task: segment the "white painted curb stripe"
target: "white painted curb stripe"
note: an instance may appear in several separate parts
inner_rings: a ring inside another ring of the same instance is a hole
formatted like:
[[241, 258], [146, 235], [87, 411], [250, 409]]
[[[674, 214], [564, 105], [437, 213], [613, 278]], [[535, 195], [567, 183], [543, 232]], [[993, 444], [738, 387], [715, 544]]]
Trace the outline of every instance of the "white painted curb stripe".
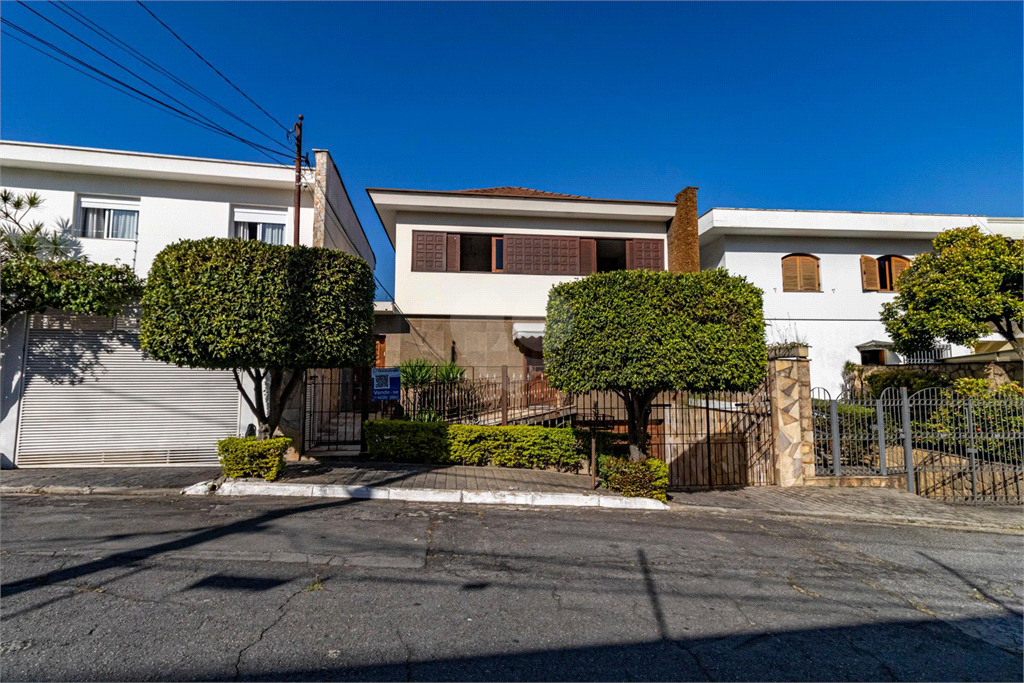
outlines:
[[[539, 506], [600, 507], [621, 509], [668, 510], [668, 505], [656, 500], [645, 498], [630, 498], [597, 494], [551, 493], [536, 492], [447, 490], [425, 489], [409, 489], [336, 485], [318, 485], [285, 483], [226, 481], [215, 491], [214, 495], [237, 496], [290, 496], [353, 499], [371, 499], [439, 503], [493, 504], [508, 505]], [[181, 490], [184, 495], [209, 495], [208, 482], [202, 482]]]

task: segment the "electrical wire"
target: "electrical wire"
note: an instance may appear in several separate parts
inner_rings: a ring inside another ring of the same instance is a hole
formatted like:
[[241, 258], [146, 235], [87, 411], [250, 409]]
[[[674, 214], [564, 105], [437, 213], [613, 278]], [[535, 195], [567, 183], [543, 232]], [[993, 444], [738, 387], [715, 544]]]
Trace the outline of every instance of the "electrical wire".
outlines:
[[155, 20], [160, 24], [197, 57], [216, 73], [252, 104], [284, 130], [289, 137], [293, 132], [264, 109], [207, 60], [186, 41], [157, 16], [140, 0], [136, 0], [137, 4], [141, 7]]
[[[192, 124], [220, 135], [240, 141], [248, 145], [268, 158], [275, 164], [281, 164], [281, 161], [272, 157], [263, 150], [286, 157], [285, 153], [270, 149], [229, 132], [223, 132], [161, 100], [150, 95], [76, 57], [5, 18], [0, 16], [0, 23], [49, 48], [55, 52], [112, 82], [117, 84], [150, 101], [167, 111], [175, 114]], [[101, 81], [109, 86], [107, 82]]]
[[55, 2], [51, 0], [51, 4], [65, 14], [92, 31], [108, 42], [112, 44], [144, 64], [237, 121], [287, 150], [291, 153], [291, 148], [279, 140], [235, 113], [156, 62], [71, 6], [61, 0]]
[[194, 109], [172, 95], [118, 62], [112, 58], [29, 6], [20, 0], [17, 3], [73, 39], [124, 71], [184, 108], [209, 125], [255, 149], [258, 148], [285, 156], [287, 155], [265, 146], [242, 138], [203, 114]]

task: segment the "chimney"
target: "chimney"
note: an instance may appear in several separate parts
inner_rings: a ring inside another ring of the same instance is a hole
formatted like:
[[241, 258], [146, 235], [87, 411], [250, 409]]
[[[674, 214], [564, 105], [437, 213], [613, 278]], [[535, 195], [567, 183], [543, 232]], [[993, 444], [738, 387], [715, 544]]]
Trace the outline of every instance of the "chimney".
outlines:
[[676, 206], [675, 215], [669, 225], [667, 234], [668, 270], [672, 272], [700, 272], [700, 265], [697, 198], [697, 187], [690, 186], [685, 188], [676, 195]]

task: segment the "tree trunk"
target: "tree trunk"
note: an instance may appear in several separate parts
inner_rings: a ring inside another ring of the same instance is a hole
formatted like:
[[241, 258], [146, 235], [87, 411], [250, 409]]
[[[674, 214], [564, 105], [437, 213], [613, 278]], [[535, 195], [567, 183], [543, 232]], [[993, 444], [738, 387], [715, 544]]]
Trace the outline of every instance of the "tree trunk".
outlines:
[[1008, 341], [1011, 347], [1021, 361], [1024, 361], [1024, 347], [1014, 334], [1014, 324], [1012, 320], [1005, 319], [993, 321], [998, 332], [1004, 339]]
[[[264, 440], [273, 437], [280, 423], [284, 409], [288, 400], [298, 385], [303, 373], [301, 369], [292, 370], [290, 378], [285, 383], [284, 376], [286, 370], [282, 368], [270, 368], [264, 371], [257, 368], [243, 368], [253, 383], [252, 396], [244, 387], [237, 369], [233, 370], [237, 388], [258, 422], [257, 439]], [[264, 385], [269, 378], [269, 387]], [[266, 391], [266, 400], [263, 399]]]
[[627, 434], [631, 461], [642, 461], [648, 457], [647, 429], [650, 413], [650, 406], [655, 394], [651, 392], [627, 392], [618, 393], [627, 407]]

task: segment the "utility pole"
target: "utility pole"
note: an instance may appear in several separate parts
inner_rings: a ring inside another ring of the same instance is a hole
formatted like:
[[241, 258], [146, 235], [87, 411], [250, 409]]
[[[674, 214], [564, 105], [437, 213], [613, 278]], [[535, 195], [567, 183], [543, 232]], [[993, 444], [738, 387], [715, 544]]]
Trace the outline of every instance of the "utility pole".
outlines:
[[299, 114], [298, 121], [294, 127], [294, 134], [296, 147], [295, 164], [294, 210], [294, 246], [299, 246], [300, 242], [300, 216], [301, 194], [301, 172], [302, 150], [302, 130], [303, 116]]

